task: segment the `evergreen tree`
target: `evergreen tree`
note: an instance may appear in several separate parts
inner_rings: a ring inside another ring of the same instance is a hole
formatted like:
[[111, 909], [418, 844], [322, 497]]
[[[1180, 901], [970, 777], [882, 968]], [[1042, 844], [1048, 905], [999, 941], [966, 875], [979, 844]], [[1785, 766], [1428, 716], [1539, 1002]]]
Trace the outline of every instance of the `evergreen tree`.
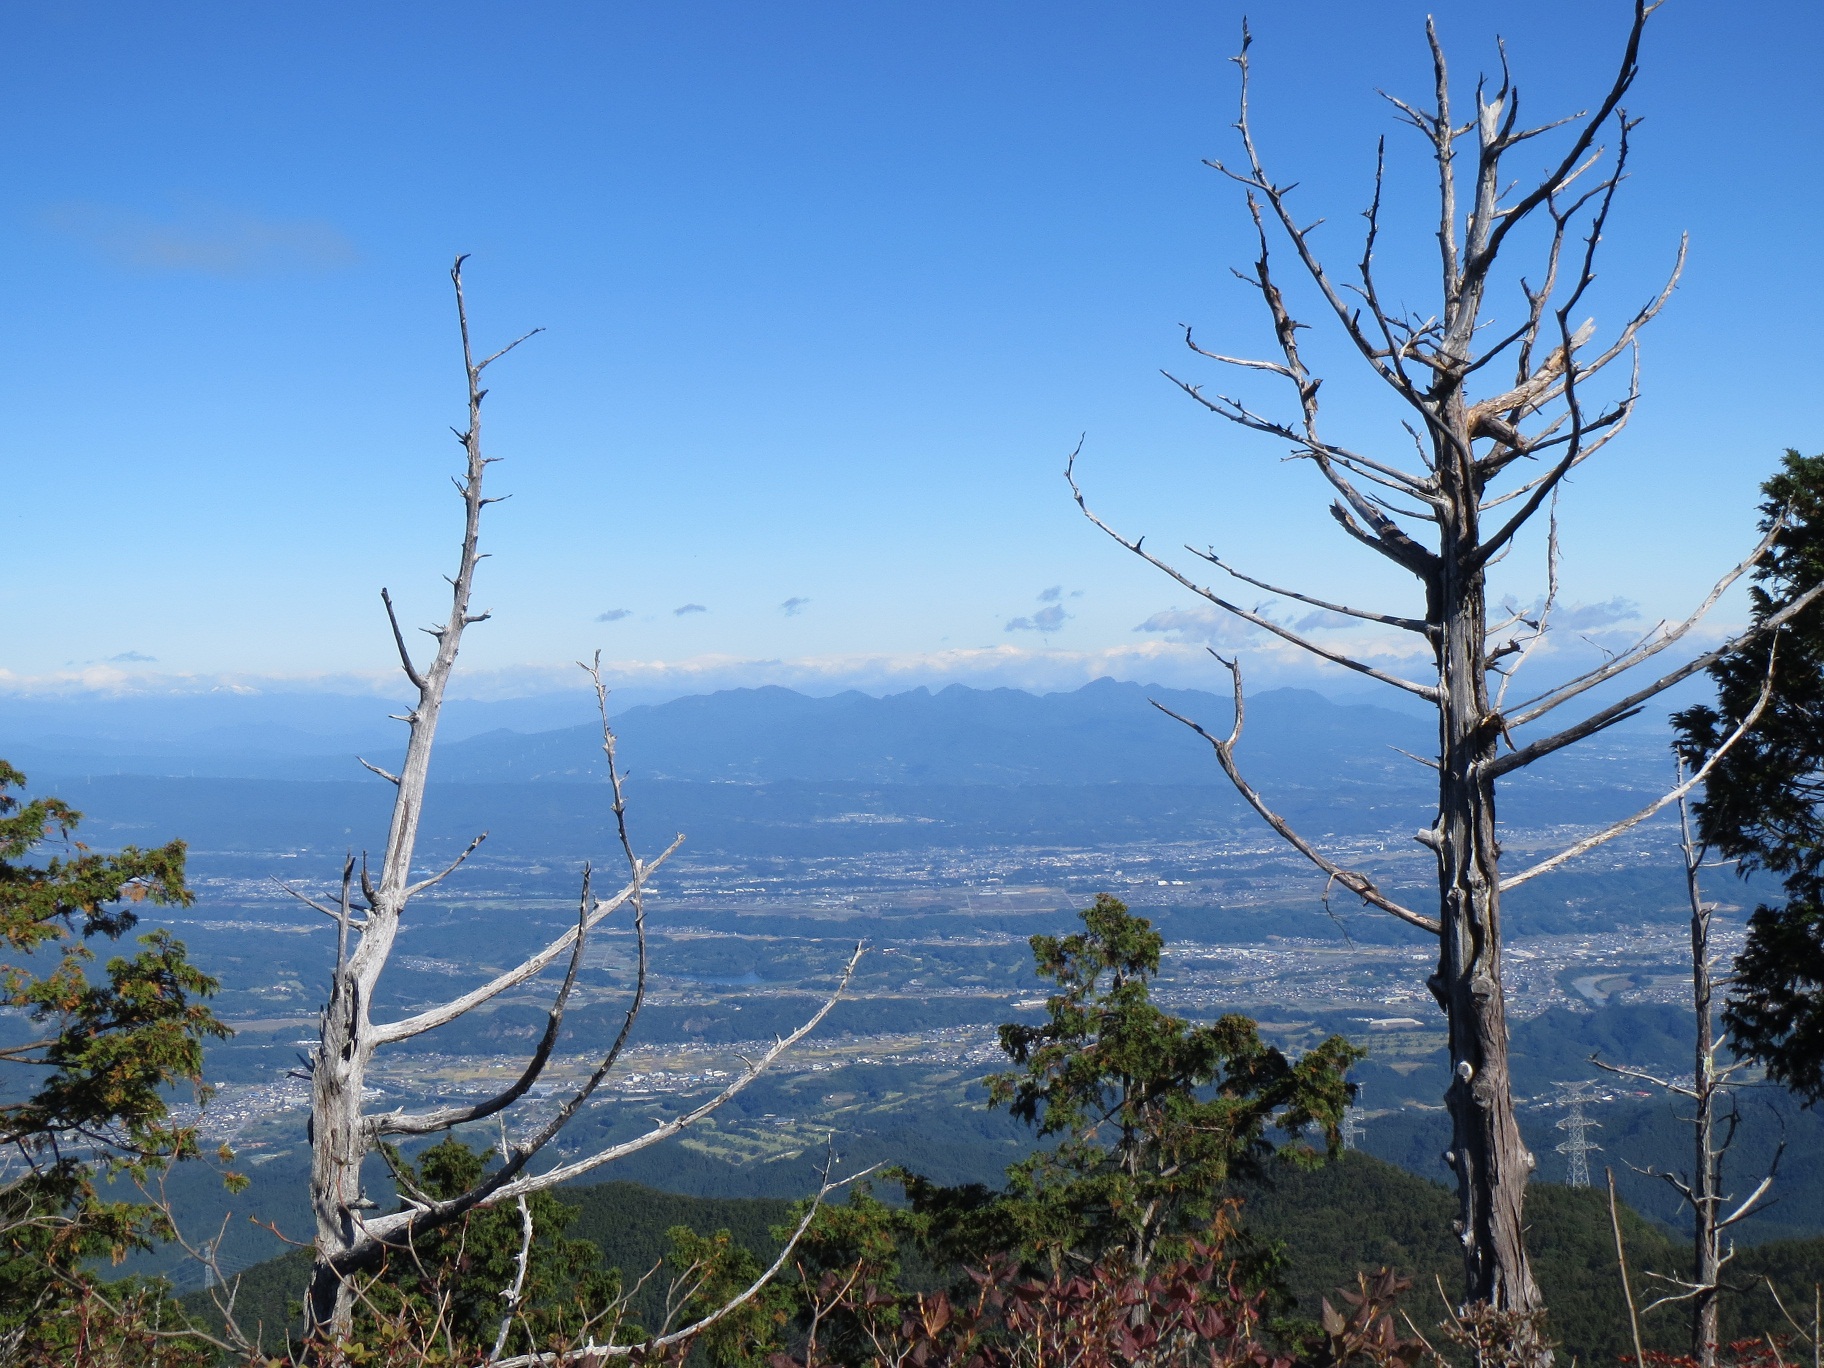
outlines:
[[[470, 1210], [460, 1221], [430, 1231], [407, 1249], [391, 1250], [379, 1271], [362, 1279], [355, 1333], [373, 1353], [389, 1346], [439, 1344], [454, 1356], [491, 1350], [509, 1311], [512, 1321], [504, 1349], [516, 1354], [563, 1350], [592, 1331], [606, 1341], [617, 1328], [623, 1341], [638, 1328], [605, 1324], [598, 1319], [620, 1298], [620, 1272], [600, 1269], [601, 1252], [592, 1242], [567, 1236], [578, 1210], [547, 1190], [524, 1199], [534, 1232], [515, 1307], [503, 1295], [515, 1282], [525, 1240], [522, 1212], [512, 1203]], [[404, 1190], [417, 1199], [443, 1200], [470, 1190], [485, 1175], [488, 1157], [452, 1135], [423, 1151], [414, 1165], [388, 1146], [388, 1156]]]
[[[1751, 917], [1745, 950], [1738, 960], [1725, 1019], [1739, 1050], [1760, 1060], [1771, 1075], [1812, 1104], [1824, 1098], [1824, 599], [1796, 614], [1779, 632], [1773, 696], [1761, 719], [1717, 762], [1697, 809], [1701, 839], [1714, 850], [1738, 859], [1742, 875], [1761, 869], [1781, 878], [1785, 900], [1781, 905], [1759, 905]], [[1789, 449], [1778, 472], [1763, 485], [1762, 530], [1785, 518], [1750, 590], [1754, 621], [1763, 622], [1824, 578], [1824, 455], [1806, 457]], [[1763, 649], [1722, 658], [1708, 670], [1719, 691], [1716, 706], [1695, 706], [1674, 716], [1679, 750], [1699, 764], [1742, 722], [1761, 692], [1768, 664]]]
[[[1102, 895], [1081, 915], [1085, 929], [1067, 937], [1032, 937], [1037, 972], [1055, 985], [1041, 1025], [1003, 1025], [1000, 1046], [1017, 1068], [989, 1079], [990, 1099], [1053, 1140], [1009, 1169], [1009, 1186], [997, 1195], [980, 1188], [940, 1189], [909, 1175], [904, 1180], [941, 1261], [965, 1261], [1010, 1251], [1050, 1263], [1094, 1259], [1119, 1250], [1131, 1267], [1143, 1270], [1160, 1252], [1179, 1253], [1183, 1238], [1206, 1228], [1234, 1182], [1262, 1177], [1270, 1158], [1312, 1163], [1319, 1155], [1301, 1136], [1315, 1125], [1332, 1155], [1340, 1148], [1339, 1124], [1352, 1092], [1344, 1073], [1364, 1052], [1335, 1036], [1294, 1061], [1261, 1039], [1255, 1021], [1233, 1013], [1204, 1026], [1170, 1015], [1151, 1001], [1163, 943], [1160, 934], [1113, 896]], [[1286, 1137], [1277, 1147], [1267, 1136], [1270, 1128]]]
[[[21, 801], [26, 776], [0, 760], [0, 985], [0, 1065], [0, 1282], [0, 1356], [56, 1361], [76, 1322], [93, 1320], [91, 1261], [148, 1246], [171, 1232], [166, 1214], [156, 1203], [112, 1199], [98, 1178], [148, 1179], [174, 1161], [198, 1154], [196, 1129], [171, 1116], [170, 1089], [186, 1083], [204, 1101], [203, 1044], [230, 1034], [203, 1002], [218, 985], [189, 962], [183, 944], [161, 929], [139, 937], [137, 954], [113, 956], [97, 971], [95, 946], [118, 942], [137, 925], [139, 904], [188, 906], [184, 843], [100, 854], [73, 839], [82, 815], [54, 797]], [[53, 851], [40, 865], [31, 859], [44, 846]]]

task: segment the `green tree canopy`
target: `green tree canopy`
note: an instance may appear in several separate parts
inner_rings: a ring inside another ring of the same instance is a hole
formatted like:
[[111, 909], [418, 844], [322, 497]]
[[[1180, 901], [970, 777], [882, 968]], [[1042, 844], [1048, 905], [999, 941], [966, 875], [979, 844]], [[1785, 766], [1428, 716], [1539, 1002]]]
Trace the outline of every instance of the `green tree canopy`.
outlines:
[[[601, 1252], [593, 1243], [566, 1235], [579, 1210], [547, 1190], [526, 1197], [524, 1214], [512, 1204], [471, 1209], [460, 1221], [428, 1233], [409, 1248], [391, 1251], [379, 1271], [360, 1277], [356, 1337], [372, 1353], [405, 1345], [438, 1344], [455, 1358], [490, 1351], [510, 1310], [513, 1318], [503, 1350], [518, 1354], [569, 1349], [592, 1332], [605, 1340], [637, 1333], [637, 1327], [610, 1322], [622, 1288], [619, 1271], [601, 1269]], [[452, 1135], [421, 1152], [413, 1164], [389, 1146], [386, 1152], [403, 1191], [421, 1199], [442, 1200], [469, 1191], [484, 1176], [489, 1156]], [[528, 1255], [515, 1307], [503, 1295], [515, 1282], [522, 1248]], [[524, 1222], [529, 1217], [534, 1232], [529, 1248], [525, 1245]]]
[[1108, 894], [1082, 913], [1083, 931], [1064, 937], [1037, 935], [1030, 940], [1038, 973], [1054, 985], [1042, 1024], [1004, 1024], [1000, 1046], [1017, 1068], [989, 1079], [990, 1099], [1053, 1141], [1010, 1169], [1008, 1189], [991, 1197], [983, 1189], [941, 1189], [907, 1176], [908, 1193], [925, 1216], [939, 1256], [964, 1259], [1011, 1251], [1059, 1265], [1064, 1258], [1092, 1260], [1119, 1248], [1134, 1268], [1144, 1268], [1168, 1243], [1176, 1253], [1184, 1237], [1206, 1227], [1234, 1181], [1260, 1177], [1270, 1158], [1313, 1163], [1318, 1153], [1302, 1136], [1317, 1127], [1332, 1154], [1340, 1147], [1339, 1125], [1352, 1091], [1344, 1073], [1364, 1052], [1337, 1036], [1294, 1061], [1262, 1040], [1255, 1021], [1232, 1013], [1211, 1024], [1195, 1024], [1165, 1012], [1151, 1000], [1164, 940], [1148, 921]]
[[189, 905], [183, 842], [104, 854], [87, 849], [72, 836], [82, 815], [55, 798], [20, 799], [26, 777], [0, 760], [0, 1004], [10, 1009], [0, 1027], [0, 1221], [0, 1335], [22, 1334], [33, 1343], [58, 1333], [57, 1309], [77, 1294], [85, 1261], [149, 1244], [170, 1232], [165, 1215], [155, 1204], [106, 1199], [96, 1177], [123, 1174], [142, 1179], [198, 1151], [195, 1127], [172, 1118], [168, 1103], [173, 1085], [189, 1084], [199, 1102], [208, 1097], [203, 1078], [203, 1042], [230, 1034], [204, 1003], [217, 983], [188, 962], [184, 945], [161, 930], [139, 937], [137, 954], [115, 956], [97, 971], [95, 945], [119, 941], [136, 926], [139, 904]]
[[[1763, 870], [1781, 878], [1785, 903], [1759, 906], [1753, 914], [1724, 1017], [1739, 1050], [1760, 1060], [1772, 1076], [1813, 1104], [1824, 1098], [1824, 599], [1795, 616], [1779, 633], [1772, 700], [1758, 721], [1715, 765], [1697, 808], [1701, 838], [1714, 850], [1738, 859], [1741, 873]], [[1754, 621], [1761, 622], [1824, 579], [1824, 455], [1806, 457], [1789, 449], [1778, 472], [1763, 485], [1762, 530], [1785, 518], [1750, 590]], [[1702, 763], [1752, 710], [1764, 684], [1768, 657], [1758, 650], [1722, 659], [1708, 670], [1718, 690], [1717, 704], [1692, 707], [1674, 716], [1679, 751], [1691, 762]]]

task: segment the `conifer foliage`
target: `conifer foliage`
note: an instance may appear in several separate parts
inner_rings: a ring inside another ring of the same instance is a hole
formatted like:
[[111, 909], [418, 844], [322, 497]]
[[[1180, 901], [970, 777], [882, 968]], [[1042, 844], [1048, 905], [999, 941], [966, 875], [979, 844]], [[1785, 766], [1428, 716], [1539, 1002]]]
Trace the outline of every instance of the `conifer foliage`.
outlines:
[[87, 1335], [97, 1314], [115, 1310], [84, 1298], [90, 1260], [146, 1246], [170, 1234], [166, 1216], [156, 1203], [113, 1199], [96, 1180], [104, 1174], [146, 1180], [172, 1162], [198, 1153], [196, 1129], [172, 1117], [169, 1089], [186, 1084], [203, 1100], [203, 1042], [230, 1034], [205, 1004], [217, 983], [190, 963], [183, 945], [161, 929], [139, 937], [137, 953], [116, 955], [98, 969], [96, 947], [118, 942], [136, 927], [140, 905], [188, 906], [184, 843], [99, 854], [73, 839], [81, 814], [56, 798], [21, 799], [26, 776], [0, 760], [0, 941], [7, 957], [0, 967], [0, 1005], [8, 1009], [0, 1046], [0, 1265], [0, 1357], [55, 1356], [65, 1337]]
[[[431, 1231], [407, 1249], [391, 1251], [383, 1264], [360, 1283], [356, 1319], [359, 1347], [374, 1354], [434, 1345], [456, 1361], [486, 1355], [498, 1339], [501, 1350], [518, 1353], [557, 1352], [582, 1341], [604, 1313], [618, 1312], [622, 1278], [617, 1271], [601, 1269], [598, 1247], [565, 1234], [578, 1212], [551, 1192], [530, 1193], [523, 1213], [508, 1205], [470, 1210], [459, 1222]], [[403, 1190], [420, 1199], [440, 1200], [467, 1191], [484, 1178], [490, 1156], [451, 1136], [424, 1150], [413, 1164], [395, 1151], [388, 1155]], [[516, 1288], [510, 1306], [502, 1291]]]
[[[962, 1260], [1012, 1252], [1056, 1267], [1122, 1250], [1129, 1268], [1144, 1270], [1161, 1251], [1182, 1256], [1185, 1238], [1206, 1228], [1234, 1180], [1257, 1177], [1274, 1154], [1293, 1162], [1314, 1162], [1318, 1152], [1301, 1136], [1315, 1126], [1332, 1155], [1340, 1149], [1340, 1122], [1352, 1090], [1343, 1075], [1364, 1053], [1340, 1037], [1331, 1037], [1295, 1061], [1262, 1040], [1255, 1021], [1236, 1014], [1202, 1025], [1171, 1015], [1151, 1000], [1164, 942], [1159, 933], [1117, 899], [1104, 893], [1082, 914], [1083, 930], [1065, 937], [1033, 936], [1031, 943], [1038, 975], [1054, 984], [1043, 1023], [1003, 1025], [1000, 1046], [1017, 1068], [989, 1079], [990, 1100], [1056, 1141], [1010, 1168], [1008, 1189], [990, 1200], [978, 1190], [942, 1190], [908, 1177], [908, 1194], [955, 1246], [938, 1252]], [[1277, 1149], [1267, 1134], [1274, 1128], [1284, 1136]]]
[[[1785, 902], [1756, 908], [1724, 1018], [1739, 1047], [1765, 1064], [1770, 1075], [1813, 1104], [1824, 1099], [1824, 600], [1816, 600], [1779, 630], [1772, 700], [1753, 727], [1717, 761], [1697, 809], [1701, 837], [1714, 851], [1738, 859], [1743, 874], [1762, 869], [1782, 880]], [[1770, 553], [1755, 572], [1751, 600], [1756, 625], [1768, 621], [1824, 579], [1824, 455], [1806, 457], [1789, 449], [1778, 472], [1763, 485], [1762, 530], [1774, 532]], [[1764, 649], [1727, 656], [1708, 669], [1718, 689], [1718, 702], [1677, 713], [1678, 745], [1687, 758], [1702, 764], [1754, 708], [1768, 668]]]

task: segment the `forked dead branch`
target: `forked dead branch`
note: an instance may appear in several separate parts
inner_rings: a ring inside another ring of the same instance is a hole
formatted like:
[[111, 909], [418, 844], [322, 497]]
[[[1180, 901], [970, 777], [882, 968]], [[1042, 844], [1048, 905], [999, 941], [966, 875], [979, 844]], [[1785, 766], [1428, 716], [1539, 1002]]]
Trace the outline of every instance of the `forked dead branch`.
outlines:
[[[1670, 1303], [1691, 1303], [1692, 1356], [1702, 1368], [1714, 1368], [1718, 1353], [1722, 1271], [1736, 1252], [1728, 1232], [1765, 1204], [1786, 1146], [1782, 1139], [1762, 1177], [1743, 1199], [1724, 1193], [1725, 1167], [1742, 1119], [1734, 1097], [1737, 1076], [1753, 1061], [1745, 1058], [1719, 1063], [1727, 1039], [1716, 1034], [1713, 1000], [1721, 959], [1711, 948], [1712, 919], [1719, 906], [1704, 899], [1700, 880], [1709, 853], [1694, 837], [1686, 796], [1691, 787], [1682, 756], [1679, 762], [1680, 849], [1689, 908], [1693, 1014], [1695, 1029], [1694, 1066], [1690, 1082], [1591, 1058], [1595, 1066], [1692, 1102], [1694, 1165], [1687, 1173], [1643, 1171], [1666, 1181], [1693, 1213], [1693, 1266], [1690, 1278], [1653, 1272], [1646, 1274], [1667, 1289], [1641, 1310], [1643, 1315]], [[1732, 742], [1761, 718], [1772, 696], [1773, 677], [1771, 660], [1766, 683]]]
[[[1412, 575], [1423, 595], [1413, 611], [1369, 610], [1242, 572], [1212, 550], [1185, 549], [1229, 578], [1295, 602], [1421, 638], [1432, 668], [1416, 679], [1245, 606], [1097, 516], [1080, 486], [1075, 452], [1065, 472], [1076, 500], [1096, 527], [1212, 605], [1323, 660], [1427, 701], [1438, 713], [1438, 753], [1418, 758], [1438, 774], [1436, 818], [1415, 837], [1437, 856], [1436, 914], [1396, 902], [1370, 874], [1345, 867], [1292, 827], [1245, 777], [1238, 754], [1244, 711], [1239, 664], [1223, 660], [1233, 679], [1236, 723], [1226, 739], [1181, 716], [1206, 739], [1243, 799], [1329, 878], [1376, 908], [1439, 937], [1439, 966], [1427, 983], [1449, 1020], [1451, 1145], [1444, 1157], [1458, 1179], [1465, 1298], [1520, 1326], [1519, 1361], [1549, 1362], [1550, 1348], [1536, 1333], [1541, 1300], [1524, 1245], [1523, 1195], [1533, 1164], [1516, 1121], [1509, 1079], [1499, 894], [1625, 832], [1689, 792], [1700, 772], [1645, 809], [1520, 872], [1503, 877], [1494, 798], [1498, 779], [1636, 714], [1656, 694], [1776, 631], [1820, 593], [1816, 587], [1748, 632], [1682, 663], [1558, 731], [1520, 734], [1571, 701], [1626, 674], [1682, 641], [1725, 590], [1766, 555], [1771, 537], [1724, 577], [1690, 619], [1659, 627], [1596, 667], [1510, 707], [1508, 686], [1550, 633], [1558, 589], [1557, 499], [1567, 477], [1625, 430], [1640, 395], [1637, 337], [1667, 303], [1685, 262], [1681, 241], [1668, 274], [1604, 341], [1582, 311], [1596, 278], [1596, 256], [1628, 167], [1634, 122], [1624, 109], [1654, 5], [1635, 0], [1616, 73], [1593, 110], [1533, 126], [1521, 123], [1520, 96], [1501, 51], [1499, 79], [1478, 79], [1468, 115], [1456, 112], [1446, 56], [1434, 25], [1426, 25], [1434, 85], [1426, 102], [1389, 98], [1397, 120], [1416, 130], [1436, 177], [1437, 313], [1425, 315], [1388, 304], [1416, 290], [1385, 291], [1377, 272], [1386, 166], [1386, 140], [1378, 146], [1361, 252], [1346, 282], [1324, 261], [1313, 224], [1294, 214], [1292, 186], [1270, 175], [1250, 118], [1250, 37], [1245, 28], [1240, 55], [1239, 162], [1208, 164], [1239, 187], [1259, 250], [1250, 270], [1236, 274], [1261, 298], [1275, 345], [1267, 357], [1214, 352], [1185, 335], [1196, 356], [1290, 391], [1286, 407], [1168, 375], [1187, 395], [1233, 425], [1284, 443], [1328, 484], [1331, 515], [1347, 536]], [[1320, 378], [1301, 349], [1302, 320], [1275, 261], [1275, 242], [1290, 249], [1300, 293], [1403, 410], [1413, 462], [1338, 443], [1324, 421]], [[1540, 609], [1489, 621], [1486, 573], [1541, 511], [1547, 514], [1545, 594]], [[1514, 176], [1514, 149], [1556, 141], [1542, 176]], [[1487, 303], [1492, 288], [1504, 283], [1518, 295], [1512, 315], [1500, 318]], [[1497, 272], [1527, 241], [1538, 249], [1528, 274]], [[1511, 366], [1511, 381], [1485, 386], [1497, 366]]]
[[[448, 618], [428, 632], [437, 646], [428, 668], [416, 665], [387, 591], [381, 595], [403, 672], [417, 698], [402, 720], [410, 728], [404, 761], [397, 775], [362, 761], [396, 789], [387, 841], [375, 880], [364, 861], [345, 861], [334, 903], [289, 891], [336, 922], [337, 944], [329, 998], [321, 1013], [320, 1040], [308, 1059], [315, 1260], [306, 1302], [306, 1334], [330, 1348], [349, 1337], [360, 1275], [374, 1271], [390, 1253], [410, 1251], [414, 1240], [478, 1208], [516, 1202], [673, 1136], [711, 1113], [741, 1091], [822, 1021], [848, 986], [862, 951], [858, 945], [830, 996], [802, 1025], [764, 1050], [712, 1098], [630, 1140], [534, 1172], [534, 1163], [608, 1078], [628, 1042], [646, 997], [648, 966], [645, 895], [653, 877], [679, 847], [681, 836], [650, 860], [638, 854], [628, 833], [625, 794], [598, 661], [585, 667], [595, 687], [614, 817], [627, 880], [609, 896], [597, 896], [592, 868], [583, 868], [576, 925], [510, 969], [450, 1001], [394, 1021], [373, 1021], [372, 1004], [410, 899], [454, 873], [485, 838], [479, 835], [443, 870], [414, 881], [410, 876], [424, 808], [432, 746], [447, 685], [466, 629], [488, 618], [471, 610], [482, 512], [498, 498], [483, 496], [484, 476], [496, 459], [482, 452], [483, 373], [526, 337], [478, 361], [471, 346], [460, 257], [452, 270], [467, 389], [467, 426], [456, 433], [466, 456], [464, 474], [454, 481], [464, 507], [464, 530]], [[487, 1100], [413, 1113], [365, 1111], [363, 1091], [378, 1050], [445, 1026], [568, 957], [539, 1042], [515, 1081]], [[507, 1117], [549, 1068], [590, 936], [607, 916], [626, 910], [636, 946], [636, 981], [620, 1028], [585, 1076], [540, 1124], [517, 1136], [508, 1135]], [[379, 1214], [363, 1187], [363, 1165], [389, 1138], [427, 1135], [490, 1118], [500, 1118], [499, 1164], [474, 1186], [456, 1196], [433, 1200], [401, 1179], [401, 1210]], [[840, 1185], [825, 1173], [824, 1194]]]

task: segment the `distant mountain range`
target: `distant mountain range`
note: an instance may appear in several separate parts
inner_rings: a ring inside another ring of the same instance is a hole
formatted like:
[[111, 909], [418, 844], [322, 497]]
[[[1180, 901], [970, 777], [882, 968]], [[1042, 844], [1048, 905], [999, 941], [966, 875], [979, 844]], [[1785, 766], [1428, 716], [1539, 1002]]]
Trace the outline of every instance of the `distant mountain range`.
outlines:
[[[1012, 689], [979, 690], [960, 685], [875, 697], [855, 691], [815, 698], [779, 686], [732, 690], [629, 709], [615, 718], [623, 764], [647, 778], [708, 782], [852, 782], [902, 784], [1224, 783], [1206, 743], [1149, 704], [1154, 700], [1223, 734], [1233, 722], [1231, 702], [1213, 694], [1104, 680], [1071, 692], [1036, 695]], [[129, 774], [226, 778], [323, 779], [359, 777], [356, 753], [385, 764], [404, 740], [384, 700], [326, 696], [253, 699], [208, 697], [6, 708], [0, 720], [0, 754], [49, 774]], [[1432, 729], [1422, 717], [1385, 708], [1339, 704], [1308, 690], [1277, 689], [1250, 699], [1245, 749], [1252, 763], [1281, 776], [1319, 763], [1336, 783], [1381, 786], [1418, 770], [1394, 749], [1424, 752]], [[457, 705], [433, 765], [437, 782], [593, 782], [605, 777], [598, 726], [587, 722], [546, 731], [523, 723], [560, 715], [556, 707], [521, 709], [513, 724], [476, 732], [491, 705]]]
[[[1154, 700], [1225, 735], [1233, 720], [1230, 702], [1210, 694], [1101, 680], [1069, 693], [1035, 695], [1012, 689], [979, 690], [955, 684], [935, 693], [922, 689], [882, 698], [851, 692], [816, 699], [779, 687], [733, 690], [630, 710], [615, 721], [622, 763], [648, 777], [703, 782], [857, 782], [887, 784], [1075, 784], [1119, 781], [1164, 784], [1224, 783], [1207, 743], [1150, 704]], [[1255, 763], [1280, 774], [1322, 759], [1346, 784], [1386, 785], [1414, 764], [1389, 748], [1420, 749], [1426, 744], [1427, 723], [1410, 715], [1368, 706], [1341, 706], [1312, 691], [1283, 689], [1263, 693], [1249, 703], [1246, 748]], [[589, 781], [604, 776], [599, 728], [582, 726], [527, 736], [502, 730], [446, 746], [438, 759], [439, 776], [448, 781]]]
[[[1124, 784], [1227, 787], [1207, 742], [1154, 706], [1155, 702], [1224, 735], [1233, 721], [1227, 696], [1102, 679], [1070, 692], [1043, 694], [956, 686], [876, 697], [854, 691], [817, 698], [779, 687], [737, 689], [630, 708], [615, 717], [621, 763], [637, 779], [683, 785], [883, 785], [897, 788], [1066, 786]], [[355, 756], [392, 766], [402, 748], [403, 732], [384, 700], [331, 695], [214, 697], [8, 704], [0, 709], [0, 754], [40, 782], [113, 775], [209, 779], [368, 782]], [[1347, 807], [1422, 800], [1434, 780], [1412, 757], [1435, 749], [1433, 723], [1419, 711], [1336, 702], [1308, 689], [1273, 689], [1250, 697], [1240, 755], [1248, 772], [1278, 787], [1304, 790], [1305, 800]], [[567, 697], [496, 704], [456, 703], [432, 764], [433, 783], [474, 785], [600, 782], [606, 777], [596, 723], [548, 727], [583, 714], [580, 702]], [[1548, 761], [1507, 789], [1525, 807], [1536, 794], [1574, 820], [1661, 783], [1667, 770], [1664, 724], [1644, 717]]]

